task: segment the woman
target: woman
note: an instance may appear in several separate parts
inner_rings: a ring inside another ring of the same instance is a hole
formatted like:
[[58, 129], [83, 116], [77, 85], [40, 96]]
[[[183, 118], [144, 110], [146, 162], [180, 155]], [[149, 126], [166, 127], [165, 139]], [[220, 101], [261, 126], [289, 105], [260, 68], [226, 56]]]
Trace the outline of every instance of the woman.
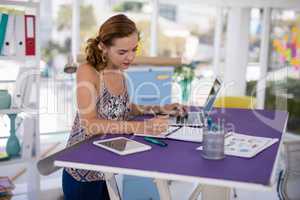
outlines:
[[[136, 133], [159, 134], [167, 129], [168, 121], [167, 117], [155, 117], [144, 122], [138, 121], [128, 121], [128, 116], [133, 115], [139, 115], [149, 113], [155, 113], [178, 114], [184, 112], [184, 108], [178, 104], [170, 104], [162, 107], [156, 106], [141, 106], [130, 103], [127, 91], [126, 82], [123, 70], [127, 69], [134, 59], [139, 39], [139, 34], [134, 22], [125, 16], [120, 14], [109, 18], [100, 28], [97, 36], [88, 40], [86, 51], [86, 58], [87, 62], [79, 66], [77, 73], [77, 103], [78, 109], [68, 142], [68, 146], [72, 145], [89, 137], [96, 134], [117, 133], [122, 133], [129, 134]], [[92, 200], [109, 199], [106, 184], [104, 180], [104, 174], [100, 172], [67, 168], [63, 172], [63, 188], [65, 200], [87, 199]]]

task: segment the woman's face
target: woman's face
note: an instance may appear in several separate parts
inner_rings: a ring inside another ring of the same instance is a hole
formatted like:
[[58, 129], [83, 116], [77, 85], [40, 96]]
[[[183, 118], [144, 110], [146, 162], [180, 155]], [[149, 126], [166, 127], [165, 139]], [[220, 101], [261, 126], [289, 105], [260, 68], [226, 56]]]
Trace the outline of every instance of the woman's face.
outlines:
[[136, 55], [136, 51], [138, 46], [138, 34], [134, 33], [130, 35], [130, 36], [122, 38], [118, 38], [113, 41], [113, 45], [105, 49], [107, 50], [106, 54], [108, 58], [108, 67], [117, 68], [121, 70], [126, 70], [133, 61]]

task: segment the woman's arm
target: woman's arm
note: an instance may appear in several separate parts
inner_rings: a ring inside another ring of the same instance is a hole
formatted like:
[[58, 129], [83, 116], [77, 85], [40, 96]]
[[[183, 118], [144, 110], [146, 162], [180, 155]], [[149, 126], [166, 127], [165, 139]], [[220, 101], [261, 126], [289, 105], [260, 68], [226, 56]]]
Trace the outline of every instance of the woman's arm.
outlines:
[[130, 108], [131, 106], [131, 113], [129, 114], [133, 115], [137, 115], [152, 114], [157, 114], [161, 112], [161, 107], [156, 105], [154, 105], [148, 106], [135, 104], [131, 103]]
[[130, 114], [134, 115], [153, 114], [163, 114], [178, 115], [182, 115], [186, 114], [187, 110], [187, 107], [177, 103], [169, 104], [161, 106], [155, 105], [150, 105], [144, 106], [146, 105], [139, 105], [131, 103], [131, 112]]

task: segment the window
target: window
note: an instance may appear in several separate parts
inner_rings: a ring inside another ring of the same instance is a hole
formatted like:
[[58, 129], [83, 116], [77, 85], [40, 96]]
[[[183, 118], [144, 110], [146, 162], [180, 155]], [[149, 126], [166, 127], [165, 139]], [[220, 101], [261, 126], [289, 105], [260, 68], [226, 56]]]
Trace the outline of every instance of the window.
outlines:
[[172, 21], [176, 21], [177, 17], [177, 6], [175, 5], [169, 4], [165, 4], [161, 3], [159, 6], [159, 12], [160, 16], [161, 16], [167, 19]]
[[76, 111], [73, 107], [75, 104], [74, 88], [75, 84], [73, 75], [65, 74], [63, 71], [64, 66], [67, 62], [68, 55], [71, 53], [71, 33], [72, 11], [72, 0], [63, 0], [65, 1], [56, 0], [52, 1], [48, 0], [46, 1], [41, 1], [41, 11], [40, 28], [41, 36], [40, 40], [41, 48], [41, 71], [40, 94], [40, 130], [41, 134], [56, 132], [69, 131], [74, 119], [75, 111]]
[[250, 23], [249, 42], [249, 53], [248, 62], [251, 63], [259, 63], [260, 47], [261, 39], [261, 26], [262, 26], [261, 22], [262, 18], [262, 14], [263, 10], [262, 9], [254, 8], [252, 9], [251, 10], [250, 19]]
[[289, 113], [288, 131], [295, 133], [300, 134], [299, 124], [300, 124], [300, 72], [299, 74], [300, 66], [300, 11], [290, 10], [274, 9], [272, 13], [272, 29], [271, 33], [270, 65], [269, 74], [272, 74], [274, 78], [269, 81], [270, 88], [267, 90], [266, 103], [268, 109], [274, 104], [274, 96], [279, 99], [279, 102], [285, 103], [284, 105]]

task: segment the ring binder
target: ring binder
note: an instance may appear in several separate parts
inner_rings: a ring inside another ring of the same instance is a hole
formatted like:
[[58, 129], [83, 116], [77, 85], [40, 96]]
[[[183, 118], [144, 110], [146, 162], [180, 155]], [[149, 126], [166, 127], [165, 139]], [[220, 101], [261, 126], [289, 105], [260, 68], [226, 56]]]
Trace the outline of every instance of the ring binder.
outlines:
[[33, 15], [25, 15], [25, 55], [35, 55], [35, 16]]

